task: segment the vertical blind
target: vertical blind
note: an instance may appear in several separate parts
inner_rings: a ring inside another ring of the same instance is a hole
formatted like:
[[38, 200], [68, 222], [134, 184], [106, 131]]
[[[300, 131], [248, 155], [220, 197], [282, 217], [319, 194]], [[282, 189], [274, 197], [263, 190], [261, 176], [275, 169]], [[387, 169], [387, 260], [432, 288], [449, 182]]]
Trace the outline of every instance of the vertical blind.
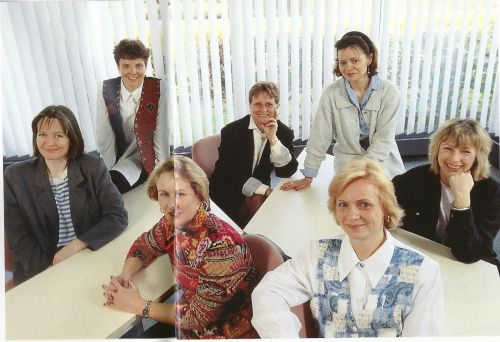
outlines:
[[379, 50], [379, 68], [381, 77], [389, 79], [399, 87], [403, 100], [396, 134], [431, 133], [447, 119], [457, 117], [476, 119], [494, 135], [499, 136], [498, 115], [498, 23], [495, 15], [498, 4], [493, 0], [423, 0], [419, 1], [403, 0], [346, 1], [332, 0], [171, 0], [168, 20], [172, 23], [170, 38], [174, 47], [173, 64], [176, 91], [172, 99], [178, 107], [173, 111], [175, 126], [174, 146], [189, 146], [196, 140], [208, 135], [218, 133], [225, 124], [249, 113], [247, 93], [255, 81], [268, 80], [276, 82], [280, 88], [280, 119], [293, 128], [297, 138], [307, 139], [322, 91], [337, 78], [332, 73], [335, 56], [334, 44], [346, 31], [357, 30], [367, 33], [375, 42]]
[[166, 52], [172, 49], [168, 48], [167, 21], [160, 20], [167, 17], [168, 1], [145, 0], [127, 0], [125, 1], [54, 1], [32, 2], [0, 2], [1, 40], [2, 110], [3, 153], [4, 157], [23, 156], [32, 153], [30, 124], [34, 116], [48, 105], [64, 105], [70, 108], [76, 115], [83, 134], [87, 151], [95, 150], [95, 123], [97, 86], [102, 80], [118, 76], [118, 71], [112, 52], [114, 47], [120, 40], [125, 38], [142, 40], [152, 51], [146, 75], [165, 78], [171, 58]]
[[96, 149], [94, 133], [97, 83], [118, 75], [112, 52], [114, 45], [123, 38], [139, 38], [152, 49], [152, 55], [147, 74], [167, 79], [169, 92], [168, 111], [173, 124], [174, 146], [189, 146], [198, 139], [219, 132], [224, 125], [249, 113], [247, 92], [257, 80], [275, 81], [281, 89], [280, 104], [281, 120], [293, 128], [297, 138], [307, 139], [322, 90], [337, 79], [332, 73], [335, 56], [334, 44], [346, 31], [359, 30], [368, 34], [378, 46], [380, 75], [394, 82], [400, 89], [402, 101], [397, 134], [432, 133], [444, 120], [455, 117], [469, 117], [477, 120], [494, 135], [499, 136], [498, 41], [497, 0], [371, 0], [338, 1], [334, 0], [125, 0], [121, 1], [76, 1], [0, 2], [3, 147], [5, 157], [31, 154], [31, 134], [29, 122], [45, 105], [64, 104], [74, 111], [80, 123], [88, 151]]

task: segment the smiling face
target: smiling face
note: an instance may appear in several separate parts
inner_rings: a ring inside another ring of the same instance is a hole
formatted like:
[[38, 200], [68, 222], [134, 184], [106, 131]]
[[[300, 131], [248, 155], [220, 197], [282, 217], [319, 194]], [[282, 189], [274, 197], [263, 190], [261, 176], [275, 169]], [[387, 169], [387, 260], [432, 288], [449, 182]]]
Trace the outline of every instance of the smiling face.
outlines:
[[349, 184], [338, 197], [336, 201], [335, 215], [339, 224], [349, 237], [353, 246], [357, 243], [361, 243], [365, 246], [378, 246], [384, 241], [384, 214], [378, 194], [378, 188], [366, 179], [359, 179]]
[[141, 58], [131, 59], [126, 59], [120, 58], [119, 60], [118, 69], [124, 84], [128, 91], [132, 91], [136, 89], [140, 86], [143, 81], [145, 76], [146, 68], [145, 60]]
[[274, 98], [270, 96], [264, 92], [260, 92], [253, 96], [250, 104], [251, 114], [254, 121], [261, 132], [264, 132], [264, 126], [268, 123], [269, 119], [273, 118], [277, 118], [278, 111], [278, 107]]
[[438, 154], [438, 160], [440, 179], [445, 185], [449, 186], [449, 179], [451, 176], [470, 171], [476, 159], [476, 150], [472, 145], [458, 146], [457, 147], [456, 142], [447, 140], [440, 144]]
[[156, 183], [158, 194], [158, 200], [161, 208], [168, 223], [173, 224], [176, 228], [184, 226], [193, 219], [201, 203], [201, 201], [189, 183], [185, 178], [181, 177], [173, 172], [165, 172], [159, 175]]
[[37, 129], [36, 141], [37, 147], [40, 153], [46, 161], [60, 161], [67, 160], [70, 143], [69, 139], [59, 119], [54, 119], [46, 118], [39, 121]]
[[337, 54], [338, 64], [339, 69], [343, 77], [348, 80], [351, 84], [359, 81], [367, 77], [367, 73], [368, 67], [372, 61], [372, 54], [366, 55], [360, 47], [356, 46], [350, 46], [343, 49], [338, 50]]

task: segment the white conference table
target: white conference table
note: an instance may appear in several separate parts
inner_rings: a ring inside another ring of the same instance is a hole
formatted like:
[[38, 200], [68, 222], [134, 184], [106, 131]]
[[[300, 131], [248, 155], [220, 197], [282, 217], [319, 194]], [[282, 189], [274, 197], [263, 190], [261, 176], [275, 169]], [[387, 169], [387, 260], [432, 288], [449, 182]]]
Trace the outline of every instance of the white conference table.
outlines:
[[[147, 198], [145, 184], [123, 195], [129, 218], [129, 225], [123, 233], [97, 251], [86, 249], [57, 265], [46, 270], [5, 293], [6, 336], [8, 340], [19, 339], [27, 340], [38, 339], [92, 339], [119, 338], [137, 322], [137, 316], [112, 309], [103, 305], [104, 299], [101, 285], [109, 283], [109, 277], [120, 273], [127, 253], [133, 242], [141, 233], [150, 229], [161, 217], [158, 203]], [[164, 255], [156, 260], [147, 268], [140, 271], [133, 279], [144, 299], [163, 300], [174, 290], [174, 277], [168, 256]], [[212, 203], [212, 211], [220, 217], [236, 226], [216, 205]]]
[[[466, 264], [456, 261], [448, 247], [401, 229], [391, 232], [395, 238], [419, 250], [439, 263], [443, 282], [445, 309], [445, 336], [485, 336], [500, 335], [500, 279], [497, 269], [494, 265], [481, 261], [471, 264]], [[322, 164], [318, 175], [310, 188], [298, 192], [292, 191], [287, 192], [279, 190], [279, 186], [289, 179], [282, 179], [275, 189], [246, 227], [244, 232], [264, 235], [280, 246], [287, 255], [294, 257], [312, 239], [330, 237], [341, 232], [341, 228], [336, 224], [332, 214], [327, 210], [328, 186], [334, 174], [333, 165], [334, 156], [328, 155]], [[299, 157], [299, 169], [303, 168], [304, 150]], [[291, 179], [303, 178], [299, 170]]]

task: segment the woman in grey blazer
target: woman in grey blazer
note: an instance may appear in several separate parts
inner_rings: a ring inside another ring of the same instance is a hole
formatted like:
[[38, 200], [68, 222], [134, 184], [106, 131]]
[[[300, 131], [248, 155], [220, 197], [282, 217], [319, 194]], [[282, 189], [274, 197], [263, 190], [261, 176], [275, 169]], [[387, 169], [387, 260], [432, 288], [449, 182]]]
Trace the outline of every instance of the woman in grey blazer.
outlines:
[[14, 284], [19, 284], [49, 267], [66, 259], [85, 248], [96, 250], [119, 235], [128, 224], [128, 218], [121, 195], [111, 180], [108, 172], [101, 158], [96, 156], [84, 154], [84, 142], [76, 119], [71, 110], [63, 106], [49, 106], [41, 111], [32, 121], [34, 158], [11, 165], [5, 171], [4, 182], [5, 231], [13, 257], [14, 269]]
[[335, 45], [337, 52], [334, 73], [342, 77], [325, 89], [320, 100], [306, 148], [307, 153], [302, 171], [304, 178], [296, 181], [287, 182], [282, 186], [281, 190], [301, 190], [310, 186], [319, 169], [328, 148], [334, 139], [334, 169], [337, 174], [349, 160], [365, 157], [378, 161], [384, 168], [391, 178], [405, 171], [403, 163], [395, 139], [395, 134], [400, 105], [400, 95], [396, 86], [390, 82], [379, 77], [377, 64], [378, 52], [373, 42], [362, 32], [352, 31], [345, 34]]

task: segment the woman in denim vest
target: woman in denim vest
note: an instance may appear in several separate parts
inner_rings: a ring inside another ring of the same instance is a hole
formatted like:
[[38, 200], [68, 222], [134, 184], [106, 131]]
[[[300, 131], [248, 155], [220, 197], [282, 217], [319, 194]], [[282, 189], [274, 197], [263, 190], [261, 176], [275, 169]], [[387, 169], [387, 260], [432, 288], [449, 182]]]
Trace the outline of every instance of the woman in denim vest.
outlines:
[[392, 237], [388, 229], [396, 228], [404, 211], [398, 207], [392, 184], [380, 165], [373, 160], [364, 159], [349, 162], [334, 178], [330, 185], [328, 207], [345, 233], [330, 239], [315, 240], [296, 258], [291, 259], [264, 277], [252, 294], [254, 314], [252, 323], [262, 338], [282, 337], [298, 337], [301, 324], [297, 318], [289, 308], [311, 300], [311, 311], [321, 337], [374, 337], [397, 336], [441, 336], [443, 323], [443, 296], [439, 266], [436, 262]]

